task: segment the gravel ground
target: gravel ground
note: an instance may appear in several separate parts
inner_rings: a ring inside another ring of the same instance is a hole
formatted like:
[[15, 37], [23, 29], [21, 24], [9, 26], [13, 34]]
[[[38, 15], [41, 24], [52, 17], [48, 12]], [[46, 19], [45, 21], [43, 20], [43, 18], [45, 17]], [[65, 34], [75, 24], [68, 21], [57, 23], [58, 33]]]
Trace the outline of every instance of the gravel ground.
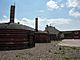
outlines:
[[57, 45], [60, 41], [53, 41], [50, 43], [36, 43], [35, 47], [27, 49], [19, 50], [13, 50], [9, 51], [11, 50], [7, 51], [0, 51], [0, 60], [80, 60], [80, 48], [77, 48], [77, 49], [73, 47], [74, 48], [66, 47], [61, 47]]

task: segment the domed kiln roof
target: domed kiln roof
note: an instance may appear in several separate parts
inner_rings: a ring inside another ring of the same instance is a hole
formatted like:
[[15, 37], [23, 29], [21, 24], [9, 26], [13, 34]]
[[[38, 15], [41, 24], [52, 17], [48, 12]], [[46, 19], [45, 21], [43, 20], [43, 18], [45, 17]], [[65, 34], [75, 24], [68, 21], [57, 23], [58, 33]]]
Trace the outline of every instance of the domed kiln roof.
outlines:
[[23, 24], [11, 23], [0, 23], [0, 29], [22, 29], [34, 31], [34, 29], [28, 26], [22, 25]]

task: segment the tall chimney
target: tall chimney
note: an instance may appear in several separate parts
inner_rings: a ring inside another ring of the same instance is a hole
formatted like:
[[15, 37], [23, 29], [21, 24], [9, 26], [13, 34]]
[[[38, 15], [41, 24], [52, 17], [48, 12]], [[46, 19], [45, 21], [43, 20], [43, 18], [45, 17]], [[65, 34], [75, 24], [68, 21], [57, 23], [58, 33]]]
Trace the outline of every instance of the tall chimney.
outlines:
[[35, 31], [38, 32], [38, 18], [35, 18]]
[[11, 5], [10, 10], [10, 23], [14, 23], [15, 13], [15, 5]]

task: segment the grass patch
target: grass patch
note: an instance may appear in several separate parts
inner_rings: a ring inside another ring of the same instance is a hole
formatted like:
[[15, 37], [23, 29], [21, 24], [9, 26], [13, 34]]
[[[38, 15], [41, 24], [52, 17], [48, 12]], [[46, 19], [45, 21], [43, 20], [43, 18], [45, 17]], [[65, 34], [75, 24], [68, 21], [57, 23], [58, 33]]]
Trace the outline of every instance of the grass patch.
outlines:
[[28, 55], [33, 56], [33, 54], [29, 52], [17, 52], [16, 55], [16, 57], [21, 57], [25, 55]]
[[72, 59], [68, 56], [66, 56], [65, 55], [64, 60], [70, 60]]

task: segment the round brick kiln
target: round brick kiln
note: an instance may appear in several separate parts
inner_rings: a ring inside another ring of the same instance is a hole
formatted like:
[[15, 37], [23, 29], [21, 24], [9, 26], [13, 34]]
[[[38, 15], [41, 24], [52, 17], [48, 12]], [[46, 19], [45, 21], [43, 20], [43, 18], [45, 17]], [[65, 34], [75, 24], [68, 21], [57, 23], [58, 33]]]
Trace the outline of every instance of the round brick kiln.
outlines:
[[24, 47], [22, 48], [26, 47], [30, 47], [35, 46], [35, 44], [33, 40], [34, 40], [34, 31], [33, 33], [34, 29], [27, 26], [15, 23], [1, 23], [0, 26], [0, 47], [7, 47], [5, 46], [10, 47]]

